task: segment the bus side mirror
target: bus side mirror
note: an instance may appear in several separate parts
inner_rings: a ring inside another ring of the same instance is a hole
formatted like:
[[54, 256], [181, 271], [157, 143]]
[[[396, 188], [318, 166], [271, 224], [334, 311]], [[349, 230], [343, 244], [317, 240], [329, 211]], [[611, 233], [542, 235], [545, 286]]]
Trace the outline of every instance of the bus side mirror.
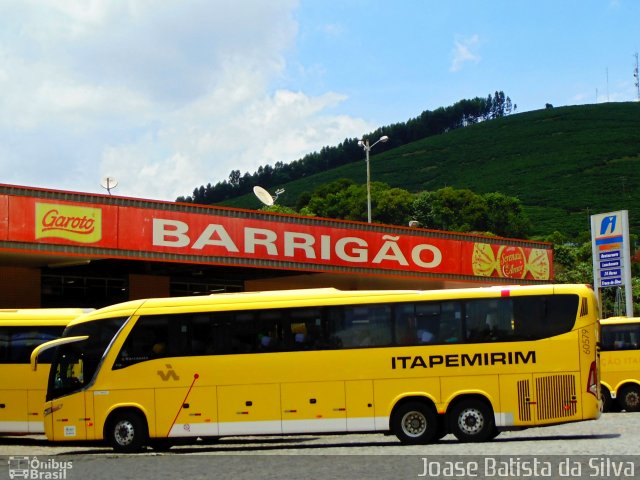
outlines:
[[62, 345], [76, 342], [85, 340], [89, 338], [86, 334], [85, 336], [67, 337], [60, 338], [52, 340], [48, 342], [43, 343], [35, 348], [32, 352], [30, 358], [30, 362], [32, 370], [35, 371], [37, 370], [38, 360], [38, 356], [43, 352], [49, 349]]

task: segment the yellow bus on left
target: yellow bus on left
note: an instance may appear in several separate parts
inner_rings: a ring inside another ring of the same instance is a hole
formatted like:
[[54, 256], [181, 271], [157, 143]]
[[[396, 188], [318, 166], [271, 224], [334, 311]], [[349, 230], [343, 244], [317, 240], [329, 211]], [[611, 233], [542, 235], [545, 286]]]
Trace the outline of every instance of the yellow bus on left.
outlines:
[[45, 308], [41, 309], [0, 309], [0, 435], [9, 434], [44, 434], [43, 413], [50, 359], [50, 355], [44, 355], [39, 359], [42, 367], [35, 372], [29, 367], [30, 355], [33, 349], [43, 343], [60, 337], [64, 329], [70, 321], [82, 314], [92, 310], [80, 308]]

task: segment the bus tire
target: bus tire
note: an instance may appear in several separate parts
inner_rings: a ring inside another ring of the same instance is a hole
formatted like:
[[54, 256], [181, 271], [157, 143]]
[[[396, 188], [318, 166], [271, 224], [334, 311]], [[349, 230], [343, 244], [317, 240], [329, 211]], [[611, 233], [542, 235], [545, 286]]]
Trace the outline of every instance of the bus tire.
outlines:
[[481, 442], [486, 441], [494, 437], [495, 427], [494, 416], [492, 410], [485, 400], [473, 399], [464, 400], [455, 405], [452, 410], [450, 416], [450, 430], [459, 441], [466, 442]]
[[417, 401], [410, 401], [397, 407], [392, 415], [391, 426], [392, 431], [403, 444], [424, 444], [432, 442], [442, 430], [439, 426], [438, 416], [434, 408], [426, 403]]
[[632, 385], [628, 385], [622, 388], [617, 398], [621, 408], [628, 412], [636, 412], [640, 411], [640, 386], [633, 384]]
[[602, 412], [604, 413], [612, 411], [613, 407], [613, 400], [610, 392], [608, 388], [603, 385], [600, 386], [602, 408]]
[[107, 425], [106, 437], [114, 450], [123, 453], [131, 453], [141, 451], [148, 439], [148, 435], [147, 426], [144, 417], [136, 411], [132, 410], [127, 410], [120, 412], [116, 412], [110, 420]]

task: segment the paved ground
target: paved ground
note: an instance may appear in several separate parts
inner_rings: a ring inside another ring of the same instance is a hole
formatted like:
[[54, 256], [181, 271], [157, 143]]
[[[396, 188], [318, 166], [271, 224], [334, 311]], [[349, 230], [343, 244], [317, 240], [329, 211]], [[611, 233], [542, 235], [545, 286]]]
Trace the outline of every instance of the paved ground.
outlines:
[[402, 446], [395, 437], [376, 434], [351, 435], [224, 438], [216, 443], [178, 446], [161, 453], [150, 451], [136, 455], [120, 455], [101, 445], [48, 444], [44, 437], [0, 437], [0, 460], [0, 479], [9, 478], [9, 457], [26, 457], [33, 464], [28, 478], [97, 479], [225, 478], [244, 479], [294, 478], [298, 479], [353, 478], [474, 478], [640, 478], [640, 413], [607, 413], [599, 420], [512, 432], [504, 432], [492, 442], [477, 444], [462, 444], [450, 435], [437, 444], [421, 446]]

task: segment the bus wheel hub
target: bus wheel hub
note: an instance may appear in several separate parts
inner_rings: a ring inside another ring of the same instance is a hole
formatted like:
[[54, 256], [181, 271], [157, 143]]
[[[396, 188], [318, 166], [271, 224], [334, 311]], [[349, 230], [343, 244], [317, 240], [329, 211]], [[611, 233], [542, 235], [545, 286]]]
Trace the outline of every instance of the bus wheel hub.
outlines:
[[134, 430], [132, 425], [128, 422], [123, 421], [118, 423], [115, 427], [115, 433], [114, 435], [118, 443], [122, 445], [126, 445], [130, 444], [133, 439], [134, 435]]
[[484, 421], [480, 413], [475, 410], [466, 410], [460, 415], [458, 424], [459, 424], [461, 430], [470, 434], [476, 433], [483, 428]]

